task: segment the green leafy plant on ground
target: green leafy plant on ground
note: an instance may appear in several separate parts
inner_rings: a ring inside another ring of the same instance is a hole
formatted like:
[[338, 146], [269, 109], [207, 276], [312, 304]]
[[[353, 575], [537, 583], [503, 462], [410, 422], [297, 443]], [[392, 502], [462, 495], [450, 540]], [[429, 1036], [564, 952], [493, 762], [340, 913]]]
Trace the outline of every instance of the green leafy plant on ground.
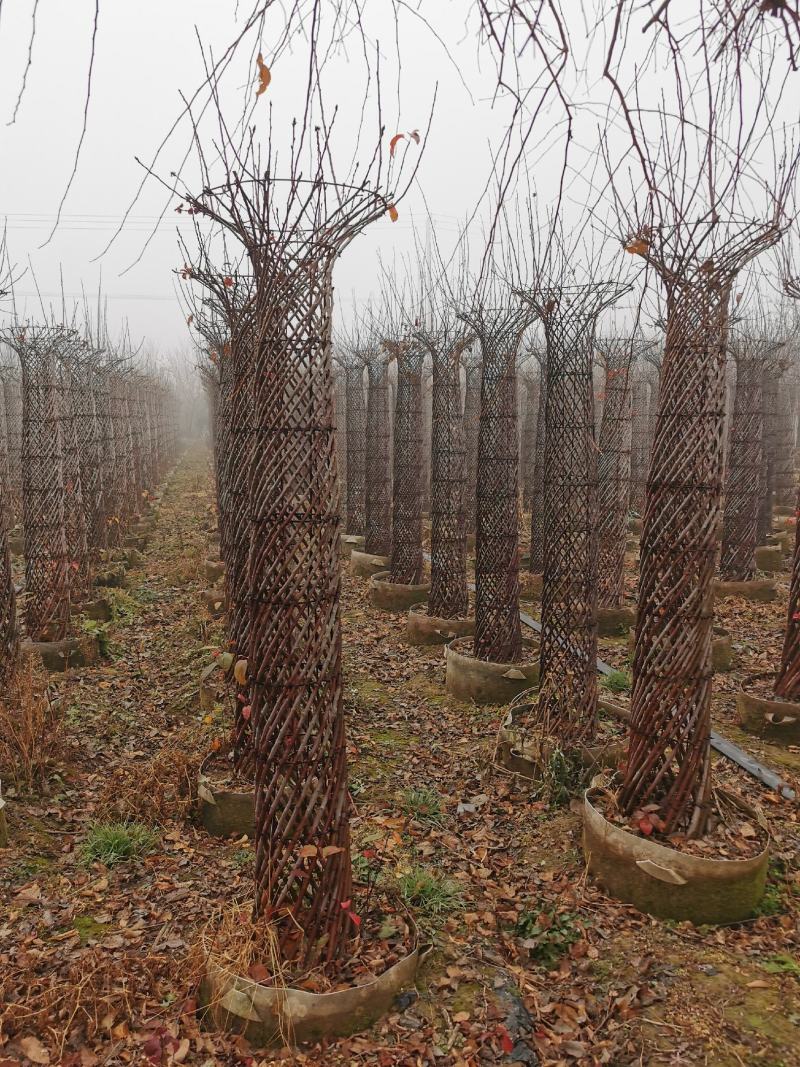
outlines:
[[459, 886], [452, 880], [442, 877], [430, 869], [422, 865], [415, 865], [399, 876], [397, 884], [398, 891], [403, 902], [418, 913], [428, 917], [434, 917], [453, 910], [461, 904], [461, 892]]
[[136, 858], [149, 852], [155, 845], [157, 837], [148, 827], [136, 822], [97, 823], [89, 829], [82, 851], [85, 862], [100, 862], [109, 867], [129, 859]]
[[581, 936], [581, 931], [576, 924], [576, 916], [569, 912], [558, 912], [553, 909], [542, 909], [536, 912], [522, 912], [514, 929], [524, 948], [528, 950], [532, 959], [540, 963], [549, 966], [557, 962]]
[[600, 683], [602, 687], [613, 693], [629, 692], [631, 690], [632, 682], [631, 676], [628, 672], [620, 670], [613, 670], [609, 674], [602, 677]]
[[82, 618], [80, 624], [82, 632], [92, 636], [96, 637], [100, 653], [103, 658], [109, 658], [111, 649], [110, 642], [109, 623], [87, 618]]
[[400, 810], [419, 822], [435, 824], [440, 822], [443, 814], [440, 796], [436, 791], [428, 787], [406, 789], [400, 798]]

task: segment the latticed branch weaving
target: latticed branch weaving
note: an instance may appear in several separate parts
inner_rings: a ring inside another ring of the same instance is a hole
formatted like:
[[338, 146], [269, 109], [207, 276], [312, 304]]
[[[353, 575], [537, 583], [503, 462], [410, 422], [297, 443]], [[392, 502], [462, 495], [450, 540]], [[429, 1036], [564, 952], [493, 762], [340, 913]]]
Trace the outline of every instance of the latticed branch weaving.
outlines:
[[529, 560], [529, 570], [535, 574], [542, 574], [544, 567], [545, 521], [544, 514], [545, 464], [547, 426], [546, 425], [546, 413], [548, 390], [548, 364], [546, 351], [542, 351], [537, 354], [540, 367], [539, 411], [537, 420], [531, 494], [531, 540]]
[[418, 341], [386, 346], [397, 360], [397, 388], [394, 427], [392, 542], [389, 581], [400, 584], [418, 584], [422, 582], [423, 566], [422, 539], [422, 439], [423, 423], [422, 400], [422, 376], [425, 351]]
[[389, 556], [391, 549], [390, 429], [388, 365], [387, 357], [382, 353], [372, 353], [367, 357], [368, 389], [366, 442], [365, 551], [376, 555]]
[[454, 619], [466, 617], [469, 606], [466, 560], [466, 527], [464, 507], [466, 448], [460, 401], [460, 357], [462, 346], [445, 347], [434, 339], [428, 344], [432, 360], [432, 466], [431, 507], [431, 589], [428, 601], [428, 615], [439, 618]]
[[363, 536], [365, 531], [366, 455], [367, 421], [364, 393], [363, 361], [350, 357], [345, 364], [347, 439], [347, 498], [345, 529], [347, 533], [356, 536]]
[[649, 420], [649, 386], [640, 364], [637, 365], [633, 375], [632, 396], [632, 413], [631, 476], [630, 507], [638, 515], [643, 515], [646, 497], [646, 487], [650, 457]]
[[[780, 664], [775, 683], [775, 695], [783, 700], [800, 701], [800, 520], [796, 523], [788, 608], [788, 613]], [[796, 505], [796, 514], [800, 517], [800, 493]]]
[[763, 461], [762, 450], [763, 424], [762, 373], [769, 342], [745, 338], [732, 345], [732, 352], [736, 365], [736, 379], [727, 471], [720, 570], [723, 580], [743, 581], [751, 579], [755, 571], [755, 550], [757, 543], [760, 487]]
[[479, 356], [471, 355], [465, 361], [465, 389], [463, 419], [465, 442], [465, 472], [464, 505], [466, 529], [469, 534], [474, 534], [476, 527], [476, 494], [478, 463], [478, 446], [480, 423], [481, 383], [482, 370]]
[[606, 368], [603, 411], [599, 441], [598, 474], [598, 606], [615, 608], [622, 601], [624, 564], [631, 479], [631, 442], [632, 438], [630, 369], [634, 354], [634, 343], [631, 339], [621, 338], [600, 342], [598, 346], [604, 358]]

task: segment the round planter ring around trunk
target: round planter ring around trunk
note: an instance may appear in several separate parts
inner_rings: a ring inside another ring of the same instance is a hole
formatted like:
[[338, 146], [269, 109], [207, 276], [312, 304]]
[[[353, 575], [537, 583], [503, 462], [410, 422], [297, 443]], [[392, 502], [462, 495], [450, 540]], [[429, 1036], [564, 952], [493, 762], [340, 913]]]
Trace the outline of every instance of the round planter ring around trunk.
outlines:
[[87, 633], [55, 641], [32, 641], [27, 639], [22, 642], [22, 650], [36, 653], [41, 659], [43, 667], [50, 673], [58, 673], [73, 669], [80, 669], [97, 664], [100, 659], [99, 641], [96, 635]]
[[198, 811], [199, 821], [208, 833], [215, 837], [246, 836], [252, 839], [255, 833], [255, 789], [249, 791], [220, 789], [205, 776], [201, 770], [198, 777]]
[[744, 581], [715, 581], [713, 586], [715, 598], [720, 600], [735, 597], [740, 597], [749, 601], [765, 603], [775, 601], [777, 593], [774, 581], [769, 579], [753, 579]]
[[620, 605], [616, 607], [598, 607], [597, 614], [598, 636], [603, 637], [623, 637], [636, 626], [636, 606]]
[[519, 663], [501, 663], [479, 660], [472, 653], [472, 637], [462, 637], [452, 641], [445, 647], [446, 671], [446, 692], [457, 699], [478, 704], [507, 704], [522, 692], [537, 684], [539, 675], [538, 642], [523, 638], [523, 651], [528, 657]]
[[373, 606], [387, 612], [407, 612], [413, 605], [425, 602], [428, 598], [430, 591], [430, 583], [412, 584], [394, 583], [388, 580], [389, 571], [379, 571], [371, 576], [369, 586], [369, 598]]
[[314, 993], [289, 987], [270, 987], [233, 972], [210, 952], [206, 953], [205, 974], [200, 987], [200, 1004], [216, 1028], [241, 1034], [255, 1047], [281, 1046], [314, 1041], [327, 1037], [346, 1036], [368, 1028], [388, 1012], [398, 994], [413, 985], [419, 965], [430, 950], [417, 945], [411, 952], [367, 984], [327, 993]]
[[429, 615], [423, 606], [415, 605], [410, 608], [407, 619], [406, 636], [408, 643], [415, 646], [445, 644], [459, 637], [470, 636], [474, 633], [475, 623], [475, 618], [447, 619]]
[[388, 567], [391, 559], [387, 556], [376, 555], [353, 548], [350, 554], [351, 572], [358, 577], [369, 577], [381, 571], [385, 571]]
[[[539, 753], [536, 746], [526, 742], [517, 725], [518, 718], [534, 706], [539, 690], [531, 689], [522, 692], [512, 703], [499, 729], [494, 761], [504, 769], [532, 781], [541, 781], [541, 762], [537, 757]], [[621, 737], [617, 743], [594, 745], [580, 745], [577, 749], [577, 754], [582, 766], [587, 769], [617, 767], [625, 751], [625, 740]]]
[[800, 704], [782, 700], [764, 698], [740, 691], [737, 696], [737, 710], [742, 728], [747, 732], [783, 746], [800, 744]]
[[692, 922], [696, 925], [733, 923], [751, 917], [763, 897], [769, 854], [769, 839], [760, 855], [742, 860], [713, 859], [686, 854], [655, 841], [637, 836], [609, 822], [591, 802], [592, 789], [584, 794], [583, 827], [583, 844], [588, 870], [611, 897], [658, 918]]
[[758, 546], [755, 550], [755, 563], [757, 570], [767, 574], [772, 574], [779, 573], [783, 568], [783, 551], [781, 546], [773, 544]]
[[365, 540], [364, 536], [348, 534], [342, 534], [340, 538], [340, 554], [342, 558], [350, 558], [353, 550], [363, 552]]

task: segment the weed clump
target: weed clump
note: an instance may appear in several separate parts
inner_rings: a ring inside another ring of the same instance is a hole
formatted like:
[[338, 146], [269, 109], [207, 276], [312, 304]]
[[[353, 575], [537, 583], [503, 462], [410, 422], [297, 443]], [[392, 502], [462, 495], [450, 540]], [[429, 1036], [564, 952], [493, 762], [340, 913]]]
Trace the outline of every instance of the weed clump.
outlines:
[[82, 850], [83, 858], [87, 863], [100, 862], [109, 867], [145, 854], [153, 848], [156, 842], [156, 836], [149, 828], [139, 823], [131, 822], [110, 823], [97, 823], [90, 828]]

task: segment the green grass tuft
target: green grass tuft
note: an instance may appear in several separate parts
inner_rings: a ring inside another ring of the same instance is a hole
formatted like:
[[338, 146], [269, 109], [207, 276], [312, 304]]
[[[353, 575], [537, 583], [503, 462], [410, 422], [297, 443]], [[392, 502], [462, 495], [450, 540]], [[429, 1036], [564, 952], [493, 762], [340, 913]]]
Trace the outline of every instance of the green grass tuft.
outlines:
[[437, 916], [453, 910], [461, 904], [461, 894], [459, 886], [451, 880], [440, 876], [429, 868], [421, 865], [415, 865], [408, 871], [401, 875], [398, 881], [399, 895], [406, 905], [428, 917]]
[[628, 692], [631, 690], [632, 682], [631, 676], [628, 672], [620, 670], [613, 670], [610, 674], [603, 676], [600, 683], [602, 687], [614, 693]]
[[136, 858], [152, 850], [157, 840], [156, 836], [148, 827], [135, 822], [97, 823], [89, 829], [82, 853], [86, 863], [100, 862], [109, 867], [129, 859]]
[[400, 811], [420, 822], [434, 824], [440, 823], [443, 816], [441, 798], [436, 791], [427, 787], [406, 789], [400, 796]]

